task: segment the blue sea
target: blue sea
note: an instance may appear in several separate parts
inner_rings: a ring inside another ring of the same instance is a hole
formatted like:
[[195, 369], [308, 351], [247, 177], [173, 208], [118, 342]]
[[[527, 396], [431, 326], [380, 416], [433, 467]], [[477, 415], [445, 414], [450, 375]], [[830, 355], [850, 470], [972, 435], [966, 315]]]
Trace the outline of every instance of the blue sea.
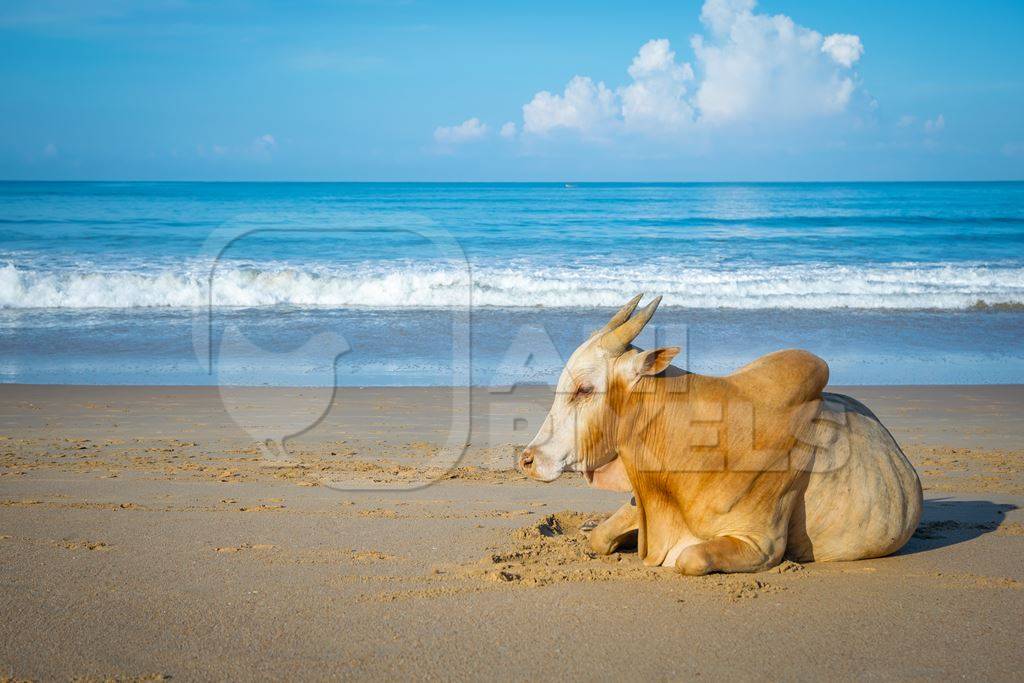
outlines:
[[662, 306], [643, 342], [684, 345], [688, 367], [696, 372], [725, 373], [775, 348], [804, 347], [826, 358], [839, 384], [1024, 383], [1024, 183], [600, 184], [64, 183], [0, 183], [0, 381], [12, 383], [326, 385], [507, 385], [552, 381], [571, 350], [635, 292], [665, 295]]

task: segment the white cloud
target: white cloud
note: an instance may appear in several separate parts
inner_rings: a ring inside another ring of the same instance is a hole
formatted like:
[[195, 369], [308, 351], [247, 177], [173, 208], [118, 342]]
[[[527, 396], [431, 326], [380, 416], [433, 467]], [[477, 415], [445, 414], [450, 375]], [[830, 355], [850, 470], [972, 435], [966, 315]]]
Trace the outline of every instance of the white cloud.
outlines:
[[901, 116], [896, 125], [901, 128], [905, 128], [910, 126], [914, 124], [917, 120], [915, 116], [907, 114]]
[[926, 120], [924, 123], [924, 130], [929, 133], [934, 133], [943, 130], [945, 126], [945, 120], [943, 115], [941, 113], [933, 119]]
[[750, 14], [756, 6], [756, 0], [706, 0], [701, 11], [701, 21], [711, 29], [714, 34], [719, 35], [728, 34], [736, 23], [738, 18], [746, 14]]
[[257, 137], [253, 142], [253, 146], [257, 149], [267, 151], [276, 147], [277, 143], [273, 135], [268, 133]]
[[[593, 140], [625, 134], [686, 140], [706, 130], [738, 124], [768, 127], [778, 122], [798, 122], [835, 116], [849, 109], [859, 85], [853, 68], [865, 52], [859, 36], [840, 32], [826, 37], [815, 30], [798, 25], [788, 16], [756, 13], [756, 0], [705, 0], [700, 17], [707, 34], [692, 36], [693, 64], [678, 58], [667, 39], [652, 39], [642, 45], [627, 70], [630, 81], [614, 89], [585, 75], [575, 75], [560, 94], [539, 90], [523, 108], [522, 137], [568, 132]], [[462, 134], [455, 131], [476, 120], [472, 119], [459, 127], [436, 129], [435, 139], [461, 142]], [[506, 138], [518, 137], [516, 124], [508, 121], [499, 133]], [[865, 96], [866, 108], [876, 103]], [[483, 136], [475, 133], [467, 139]]]
[[711, 29], [711, 40], [698, 35], [691, 41], [703, 79], [698, 87], [694, 101], [701, 121], [716, 124], [738, 121], [795, 120], [838, 113], [847, 107], [856, 86], [851, 76], [845, 72], [861, 55], [863, 48], [858, 37], [846, 34], [836, 34], [824, 39], [817, 31], [800, 26], [787, 16], [760, 14], [753, 11], [755, 4], [752, 0], [706, 0], [700, 19]]
[[543, 91], [536, 93], [531, 101], [523, 106], [523, 131], [527, 133], [543, 134], [559, 128], [572, 129], [585, 133], [593, 133], [613, 122], [618, 110], [615, 94], [607, 88], [603, 82], [595, 84], [590, 78], [576, 75], [571, 79], [561, 95]]
[[844, 67], [849, 68], [860, 59], [864, 51], [863, 46], [858, 36], [849, 34], [833, 34], [825, 37], [821, 50], [827, 54], [838, 64]]
[[247, 143], [240, 142], [235, 144], [212, 143], [208, 145], [198, 143], [195, 148], [196, 153], [199, 157], [207, 159], [238, 159], [250, 161], [265, 162], [272, 160], [274, 151], [278, 148], [278, 143], [274, 135], [267, 133], [256, 137]]
[[694, 74], [689, 63], [677, 63], [668, 39], [657, 39], [650, 41], [641, 47], [628, 70], [633, 82], [619, 91], [622, 118], [627, 128], [658, 133], [675, 130], [694, 121], [693, 107], [686, 101], [686, 83], [693, 80]]
[[488, 133], [488, 126], [483, 123], [478, 118], [474, 117], [454, 126], [440, 126], [435, 129], [434, 134], [435, 141], [443, 145], [450, 145], [459, 144], [476, 141], [481, 139]]
[[693, 80], [693, 69], [688, 63], [677, 63], [668, 39], [655, 39], [643, 45], [628, 69], [632, 82], [614, 92], [602, 82], [595, 83], [590, 77], [574, 76], [560, 95], [544, 91], [539, 92], [523, 108], [523, 133], [544, 134], [557, 129], [574, 130], [586, 136], [598, 136], [623, 128], [656, 134], [678, 129], [693, 120], [693, 111], [686, 99], [686, 83]]

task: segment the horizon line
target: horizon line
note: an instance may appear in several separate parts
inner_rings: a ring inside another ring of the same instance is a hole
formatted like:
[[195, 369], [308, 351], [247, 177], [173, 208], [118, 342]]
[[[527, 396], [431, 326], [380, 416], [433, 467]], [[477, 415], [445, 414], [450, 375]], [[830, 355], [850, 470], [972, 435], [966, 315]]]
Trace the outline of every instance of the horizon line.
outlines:
[[972, 179], [944, 180], [929, 179], [841, 180], [582, 180], [364, 180], [305, 180], [287, 179], [265, 180], [220, 179], [216, 180], [180, 179], [0, 179], [0, 183], [10, 184], [17, 183], [119, 183], [130, 184], [156, 183], [173, 184], [373, 184], [468, 185], [685, 185], [729, 185], [752, 184], [764, 185], [777, 184], [897, 184], [1024, 183], [1024, 178], [1016, 179]]

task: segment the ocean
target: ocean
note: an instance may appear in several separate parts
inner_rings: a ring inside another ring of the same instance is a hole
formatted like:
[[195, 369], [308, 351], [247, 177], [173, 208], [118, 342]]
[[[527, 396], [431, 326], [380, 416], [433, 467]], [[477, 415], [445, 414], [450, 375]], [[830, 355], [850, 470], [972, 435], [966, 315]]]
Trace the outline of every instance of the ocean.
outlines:
[[694, 372], [725, 373], [775, 348], [804, 347], [827, 359], [836, 384], [956, 384], [1024, 382], [1024, 183], [606, 184], [100, 183], [7, 183], [0, 183], [0, 381], [7, 383], [325, 385], [501, 385], [552, 382], [571, 350], [634, 293], [665, 296], [654, 325], [641, 342], [686, 346], [685, 362]]

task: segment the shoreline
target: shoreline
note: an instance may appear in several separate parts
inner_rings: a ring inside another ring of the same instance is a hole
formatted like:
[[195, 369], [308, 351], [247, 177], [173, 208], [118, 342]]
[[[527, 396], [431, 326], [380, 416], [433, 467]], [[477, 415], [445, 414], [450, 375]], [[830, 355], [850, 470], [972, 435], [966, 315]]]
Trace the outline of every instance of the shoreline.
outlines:
[[[443, 386], [460, 383], [481, 386], [554, 382], [579, 342], [608, 321], [609, 309], [574, 309], [572, 314], [552, 309], [479, 309], [473, 311], [470, 330], [453, 324], [451, 312], [395, 309], [370, 312], [350, 309], [217, 311], [211, 334], [215, 357], [211, 375], [206, 336], [196, 337], [195, 315], [153, 310], [106, 311], [96, 316], [59, 312], [1, 315], [8, 336], [1, 379], [13, 383], [144, 385], [328, 386]], [[1024, 311], [989, 313], [804, 311], [800, 310], [696, 310], [667, 308], [658, 312], [657, 323], [638, 344], [649, 347], [660, 340], [686, 346], [690, 371], [724, 376], [767, 353], [784, 348], [803, 348], [827, 360], [835, 385], [957, 385], [1024, 382], [1024, 360], [1019, 343]], [[319, 334], [332, 343], [310, 343]]]

